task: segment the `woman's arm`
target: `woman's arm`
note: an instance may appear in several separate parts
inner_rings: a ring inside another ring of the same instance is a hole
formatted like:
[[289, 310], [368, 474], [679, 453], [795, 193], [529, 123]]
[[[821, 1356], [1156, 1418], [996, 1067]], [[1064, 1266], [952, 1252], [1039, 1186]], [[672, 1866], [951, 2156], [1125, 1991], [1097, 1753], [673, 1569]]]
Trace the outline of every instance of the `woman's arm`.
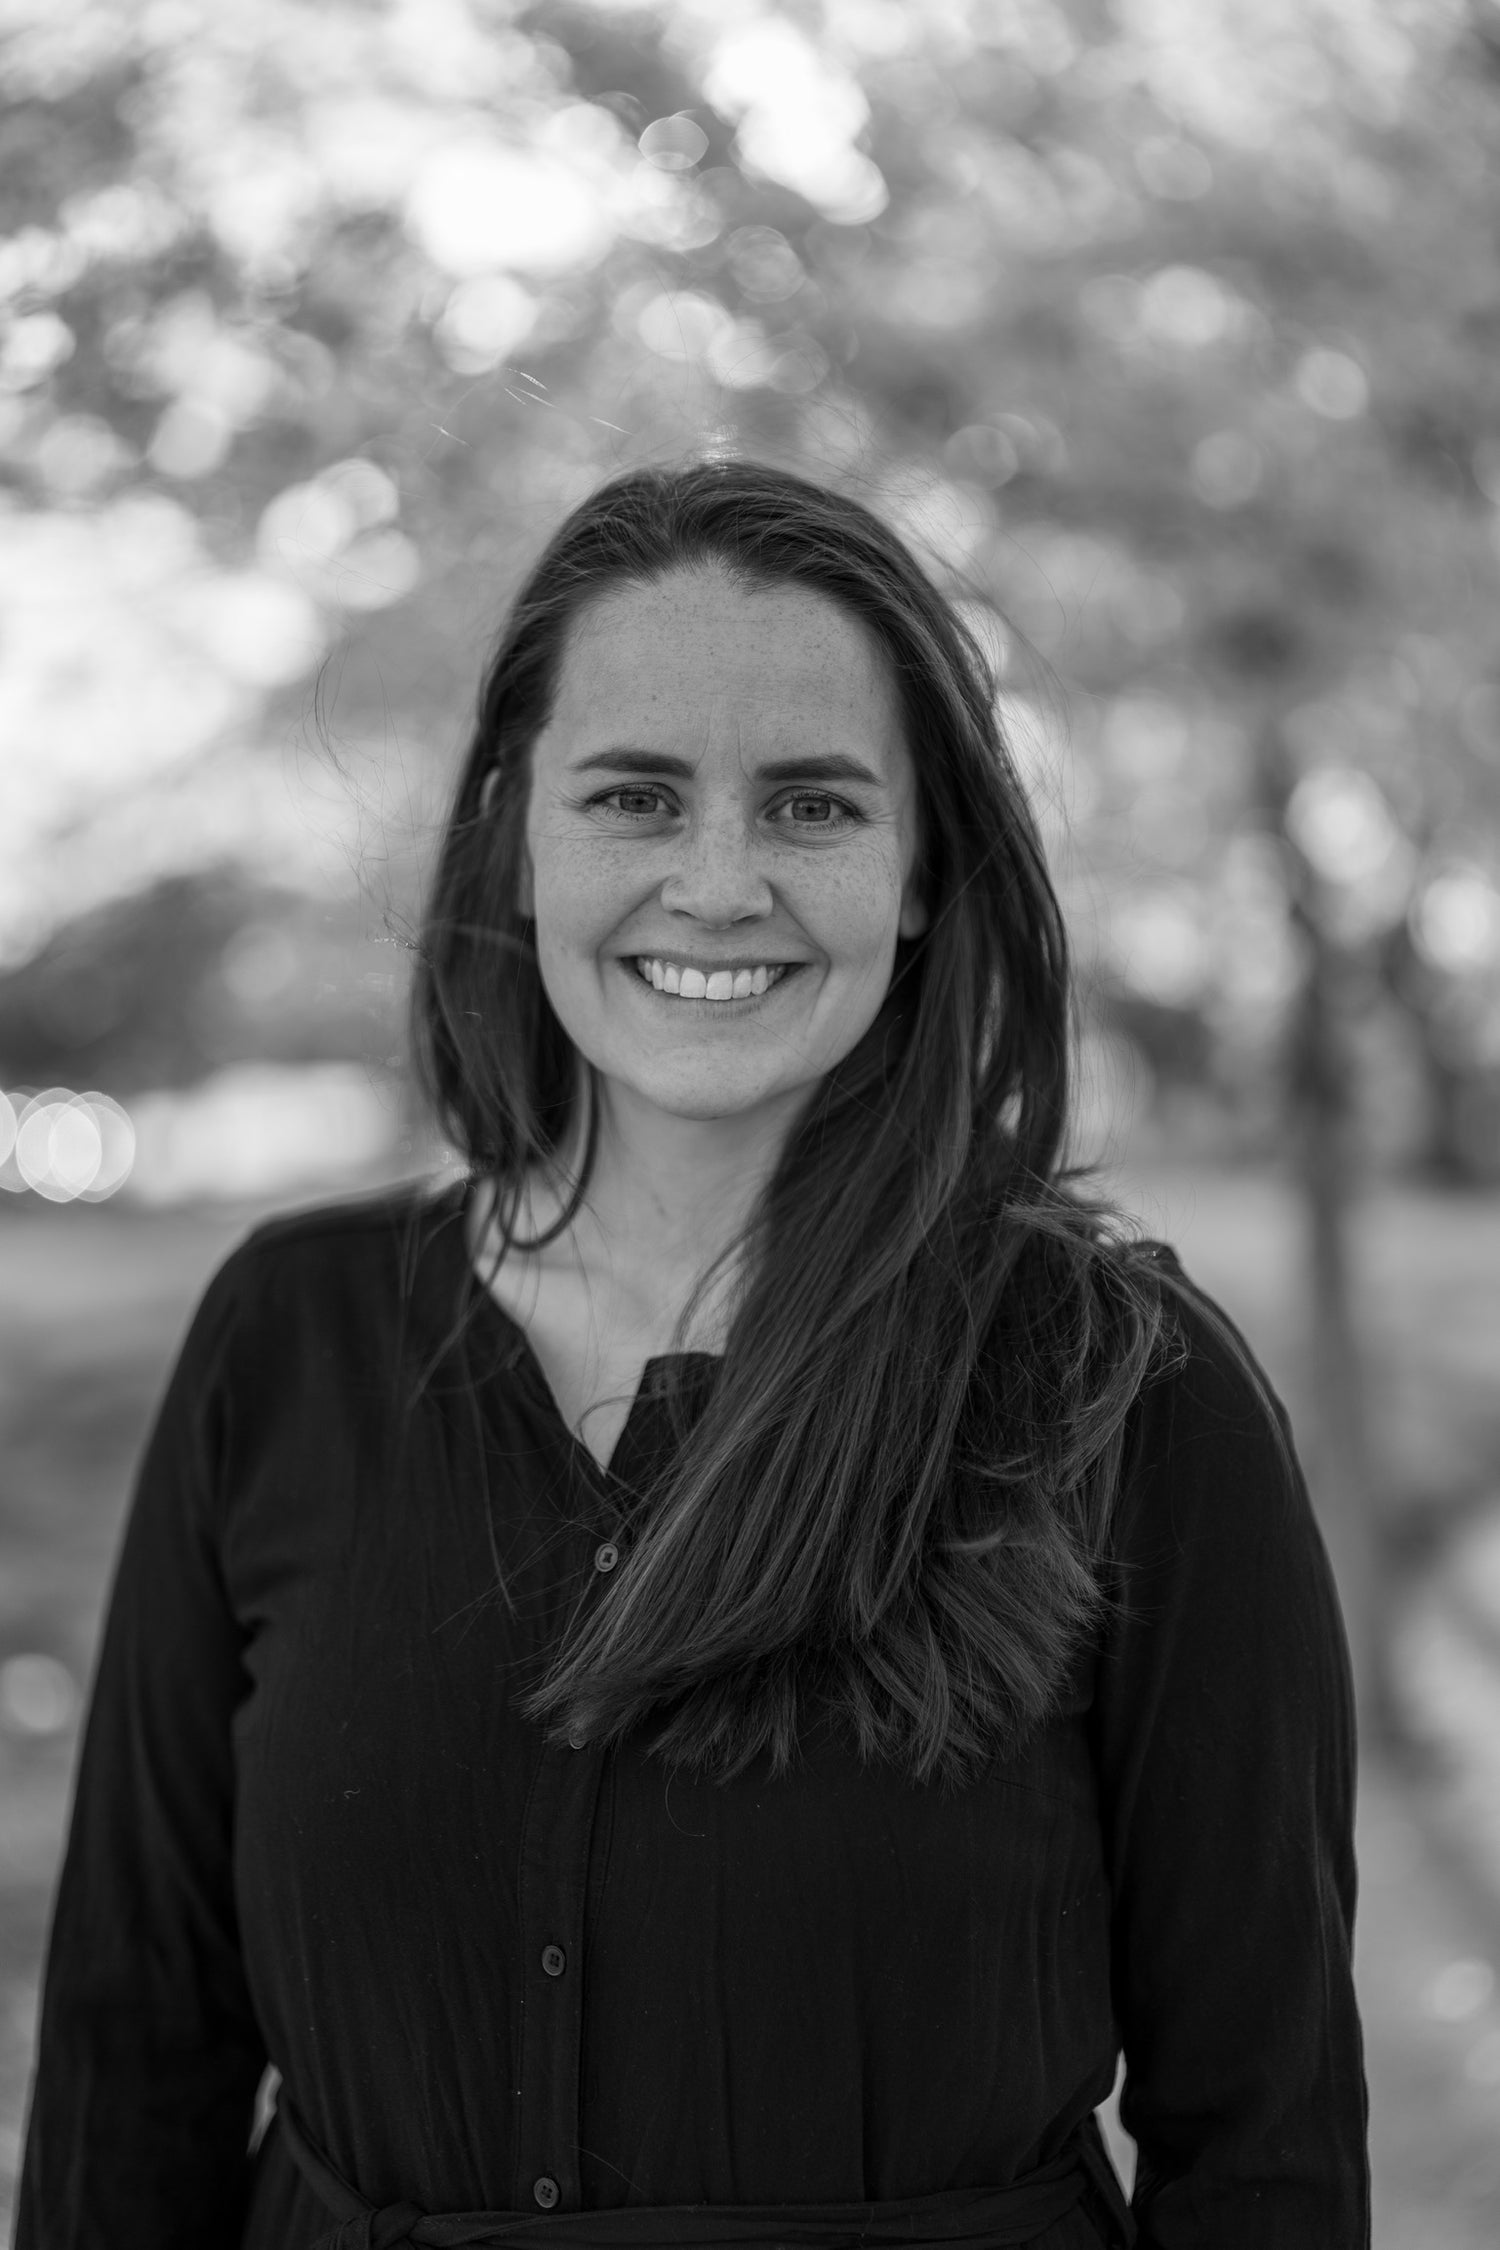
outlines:
[[1128, 2070], [1121, 2117], [1140, 2147], [1135, 2206], [1144, 2250], [1363, 2250], [1369, 2239], [1365, 2083], [1352, 1977], [1354, 1728], [1347, 1649], [1330, 1570], [1300, 1472], [1234, 1346], [1191, 1299], [1180, 1311], [1190, 1356], [1145, 1394], [1115, 1533], [1122, 1607], [1107, 1638], [1095, 1718], [1112, 1886], [1114, 1987]]
[[212, 1286], [192, 1326], [145, 1453], [116, 1569], [78, 1769], [70, 1835], [54, 1908], [14, 2250], [203, 2250], [238, 2243], [249, 2179], [247, 2149], [255, 2090], [266, 2059], [240, 1961], [232, 1879], [232, 1715], [246, 1688], [238, 1632], [218, 1571], [213, 1521], [228, 1427], [220, 1367], [233, 1319], [233, 1264]]

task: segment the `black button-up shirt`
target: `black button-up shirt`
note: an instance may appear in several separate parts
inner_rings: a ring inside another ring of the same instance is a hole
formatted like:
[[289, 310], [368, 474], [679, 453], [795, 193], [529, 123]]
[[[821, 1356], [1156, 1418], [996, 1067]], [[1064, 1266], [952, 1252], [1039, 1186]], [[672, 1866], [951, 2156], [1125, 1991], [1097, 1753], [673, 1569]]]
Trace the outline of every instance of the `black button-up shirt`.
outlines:
[[[648, 1472], [674, 1440], [653, 1361], [605, 1473], [567, 1429], [526, 1339], [471, 1275], [458, 1190], [305, 1215], [264, 1227], [221, 1269], [194, 1321], [144, 1459], [107, 1615], [49, 1953], [16, 2250], [302, 2250], [330, 2224], [273, 2123], [254, 2159], [245, 2153], [256, 2086], [269, 2059], [310, 2136], [362, 2198], [429, 2211], [595, 2212], [623, 2206], [838, 2204], [1007, 2186], [1057, 2157], [1128, 2059], [1124, 2116], [1142, 2151], [1135, 2207], [1143, 2246], [1357, 2250], [1367, 2239], [1363, 2076], [1351, 1977], [1353, 1760], [1346, 1654], [1325, 1555], [1304, 1494], [1235, 1360], [1190, 1311], [1188, 1361], [1137, 1401], [1114, 1539], [1123, 1599], [1053, 1724], [961, 1791], [862, 1766], [831, 1724], [813, 1723], [799, 1768], [774, 1782], [760, 1763], [726, 1787], [669, 1772], [638, 1745], [551, 1747], [514, 1709], [579, 1603], [604, 1600]], [[695, 1355], [683, 1372], [700, 1407], [716, 1363]], [[1086, 2221], [1045, 2234], [1048, 2246], [1094, 2241]]]

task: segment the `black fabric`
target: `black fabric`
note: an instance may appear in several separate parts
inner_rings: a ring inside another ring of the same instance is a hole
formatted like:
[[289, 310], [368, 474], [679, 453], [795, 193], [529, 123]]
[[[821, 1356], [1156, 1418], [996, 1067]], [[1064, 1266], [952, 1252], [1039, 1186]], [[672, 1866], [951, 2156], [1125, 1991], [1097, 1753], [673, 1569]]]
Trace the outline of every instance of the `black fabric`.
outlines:
[[[341, 2177], [312, 2143], [290, 2106], [281, 2103], [277, 2115], [284, 2142], [298, 2169], [337, 2223], [314, 2250], [495, 2250], [667, 2250], [793, 2250], [941, 2250], [941, 2246], [989, 2247], [1030, 2245], [1044, 2229], [1069, 2213], [1093, 2183], [1082, 2145], [1005, 2190], [965, 2190], [883, 2204], [804, 2206], [626, 2206], [551, 2215], [500, 2213], [423, 2214], [403, 2203], [376, 2210]], [[1110, 2238], [1128, 2250], [1135, 2237], [1126, 2215]]]
[[[888, 1768], [863, 1769], [831, 1724], [811, 1727], [800, 1767], [774, 1783], [761, 1765], [726, 1787], [670, 1774], [638, 1746], [550, 1748], [514, 1708], [578, 1603], [609, 1599], [598, 1545], [626, 1541], [647, 1469], [674, 1441], [657, 1362], [649, 1366], [607, 1474], [566, 1429], [530, 1346], [469, 1271], [459, 1191], [302, 1215], [259, 1230], [212, 1282], [188, 1336], [141, 1467], [101, 1644], [51, 1939], [16, 2235], [21, 2250], [309, 2250], [330, 2224], [276, 2126], [246, 2155], [255, 2092], [268, 2059], [327, 2161], [374, 2211], [572, 2213], [682, 2206], [843, 2206], [1009, 2188], [1063, 2155], [1128, 2058], [1123, 2118], [1141, 2147], [1134, 2211], [1143, 2250], [1359, 2250], [1368, 2240], [1364, 2081], [1351, 1975], [1353, 1743], [1347, 1660], [1326, 1558], [1306, 1499], [1243, 1372], [1197, 1310], [1185, 1313], [1190, 1357], [1138, 1399], [1115, 1535], [1121, 1605], [1052, 1725], [965, 1790], [916, 1787]], [[1038, 2235], [1039, 2250], [1092, 2250], [1109, 2232], [1095, 2198]], [[683, 1372], [700, 1406], [716, 1363], [696, 1358]]]

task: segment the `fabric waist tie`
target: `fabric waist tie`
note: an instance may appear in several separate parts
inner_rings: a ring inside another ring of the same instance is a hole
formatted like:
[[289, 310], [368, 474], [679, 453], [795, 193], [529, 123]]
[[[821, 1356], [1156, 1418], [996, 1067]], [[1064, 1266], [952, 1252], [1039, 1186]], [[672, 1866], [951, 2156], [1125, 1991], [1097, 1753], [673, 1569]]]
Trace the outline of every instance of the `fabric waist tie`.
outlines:
[[514, 2250], [784, 2250], [938, 2250], [945, 2245], [966, 2245], [971, 2250], [1004, 2250], [1029, 2243], [1090, 2195], [1091, 2207], [1110, 2228], [1105, 2241], [1125, 2247], [1135, 2234], [1092, 2120], [1065, 2154], [1006, 2189], [964, 2189], [897, 2201], [857, 2204], [622, 2207], [590, 2211], [521, 2213], [504, 2211], [428, 2214], [404, 2201], [376, 2209], [329, 2164], [281, 2090], [276, 2124], [296, 2167], [336, 2222], [309, 2250]]

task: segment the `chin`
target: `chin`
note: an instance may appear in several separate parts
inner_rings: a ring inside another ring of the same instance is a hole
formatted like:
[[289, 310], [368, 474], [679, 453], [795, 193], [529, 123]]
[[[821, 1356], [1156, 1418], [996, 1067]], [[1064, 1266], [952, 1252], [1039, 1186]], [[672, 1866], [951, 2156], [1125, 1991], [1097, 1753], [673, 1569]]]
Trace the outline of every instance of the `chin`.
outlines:
[[782, 1085], [753, 1084], [745, 1085], [671, 1083], [635, 1086], [635, 1095], [670, 1116], [696, 1122], [712, 1122], [745, 1115], [763, 1106], [784, 1099], [794, 1090]]
[[760, 1107], [770, 1096], [736, 1098], [706, 1094], [699, 1096], [683, 1094], [666, 1097], [652, 1097], [656, 1107], [665, 1113], [687, 1121], [714, 1122], [744, 1115]]

